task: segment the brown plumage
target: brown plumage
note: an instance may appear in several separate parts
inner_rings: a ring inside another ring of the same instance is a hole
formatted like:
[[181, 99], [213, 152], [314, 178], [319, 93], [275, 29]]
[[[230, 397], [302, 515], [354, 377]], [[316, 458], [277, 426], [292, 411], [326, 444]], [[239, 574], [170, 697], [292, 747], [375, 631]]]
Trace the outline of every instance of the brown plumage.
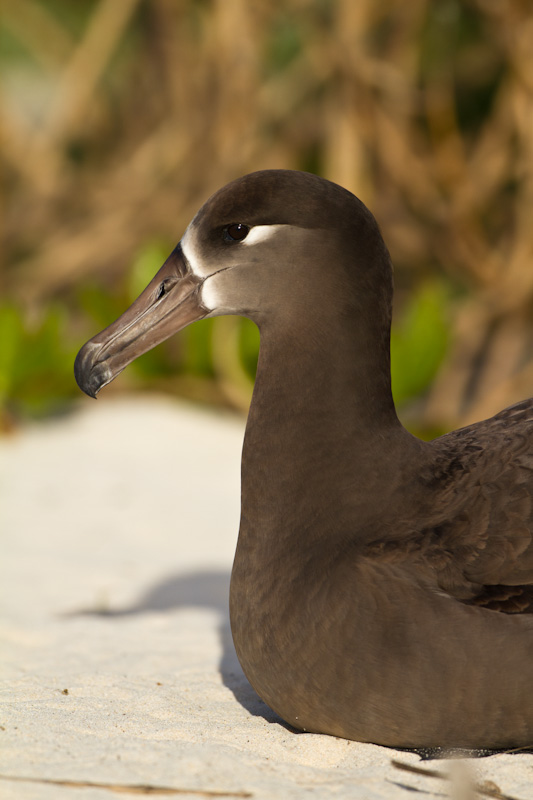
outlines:
[[262, 335], [258, 369], [243, 449], [241, 523], [230, 589], [230, 614], [235, 647], [245, 673], [260, 696], [290, 724], [301, 729], [400, 747], [514, 748], [533, 744], [533, 400], [525, 401], [489, 419], [426, 443], [410, 435], [397, 419], [390, 387], [389, 341], [392, 289], [391, 261], [373, 216], [351, 193], [315, 176], [277, 170], [254, 173], [224, 187], [204, 205], [163, 267], [132, 307], [80, 351], [75, 368], [79, 386], [93, 396], [137, 356], [195, 319], [227, 313], [243, 314], [256, 322]]
[[398, 523], [393, 537], [369, 543], [366, 555], [397, 564], [407, 559], [430, 570], [438, 587], [458, 600], [505, 613], [533, 613], [533, 400], [527, 400], [502, 411], [492, 418], [445, 435], [432, 443], [433, 456], [429, 470], [419, 472], [421, 484], [438, 488], [435, 505], [416, 522], [411, 515], [404, 528]]

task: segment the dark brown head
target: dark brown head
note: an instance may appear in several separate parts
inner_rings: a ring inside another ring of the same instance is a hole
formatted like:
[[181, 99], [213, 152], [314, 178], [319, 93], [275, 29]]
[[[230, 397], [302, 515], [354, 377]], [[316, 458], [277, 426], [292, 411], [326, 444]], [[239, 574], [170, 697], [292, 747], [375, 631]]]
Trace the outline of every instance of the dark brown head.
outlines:
[[261, 327], [268, 324], [284, 327], [305, 319], [315, 326], [327, 324], [333, 309], [347, 319], [368, 315], [370, 323], [388, 333], [392, 291], [390, 260], [377, 225], [372, 215], [356, 197], [337, 185], [311, 174], [286, 170], [267, 170], [246, 175], [222, 188], [205, 203], [188, 227], [182, 240], [141, 295], [119, 319], [87, 343], [77, 355], [74, 374], [81, 389], [93, 397], [133, 360], [193, 321], [209, 316], [238, 314], [250, 317]]

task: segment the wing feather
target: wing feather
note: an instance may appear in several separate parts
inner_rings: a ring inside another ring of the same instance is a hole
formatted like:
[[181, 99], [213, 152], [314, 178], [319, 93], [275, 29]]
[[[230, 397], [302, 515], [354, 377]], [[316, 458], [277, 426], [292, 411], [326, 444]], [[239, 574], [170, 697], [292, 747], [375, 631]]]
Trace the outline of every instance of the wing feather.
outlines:
[[[506, 613], [533, 613], [533, 398], [506, 409], [490, 419], [458, 430], [432, 442], [432, 458], [419, 477], [424, 491], [414, 494], [414, 503], [421, 507], [420, 515], [412, 506], [405, 516], [411, 527], [387, 539], [372, 542], [367, 548], [366, 555], [392, 561], [414, 560], [432, 576], [437, 588], [463, 602]], [[425, 499], [429, 494], [431, 501], [429, 505]]]

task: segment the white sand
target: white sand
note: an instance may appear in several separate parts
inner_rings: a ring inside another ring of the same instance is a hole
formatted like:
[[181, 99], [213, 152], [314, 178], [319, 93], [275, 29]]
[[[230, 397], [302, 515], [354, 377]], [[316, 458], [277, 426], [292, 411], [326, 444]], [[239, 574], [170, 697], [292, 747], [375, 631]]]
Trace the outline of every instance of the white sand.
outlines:
[[[227, 608], [227, 590], [238, 525], [240, 455], [244, 423], [159, 399], [113, 400], [103, 394], [99, 401], [80, 402], [80, 411], [70, 417], [33, 426], [0, 441], [0, 485], [2, 649], [2, 709], [0, 719], [0, 774], [5, 775], [114, 784], [137, 784], [246, 793], [256, 798], [413, 798], [413, 788], [428, 798], [447, 797], [450, 784], [398, 771], [390, 763], [393, 756], [412, 764], [421, 764], [418, 756], [324, 736], [295, 734], [286, 729], [252, 691], [240, 669], [231, 644]], [[466, 762], [479, 780], [493, 780], [503, 791], [525, 800], [533, 797], [533, 755], [500, 755]], [[116, 791], [0, 780], [1, 799], [115, 798]], [[450, 762], [431, 761], [420, 766], [447, 770]]]

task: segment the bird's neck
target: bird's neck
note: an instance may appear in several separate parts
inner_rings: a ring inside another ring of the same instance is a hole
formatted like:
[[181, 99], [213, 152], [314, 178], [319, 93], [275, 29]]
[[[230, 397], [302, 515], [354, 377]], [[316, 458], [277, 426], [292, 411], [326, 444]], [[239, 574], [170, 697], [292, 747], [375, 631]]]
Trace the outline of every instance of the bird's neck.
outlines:
[[273, 540], [281, 546], [300, 532], [310, 542], [331, 527], [342, 535], [342, 526], [353, 528], [353, 520], [371, 505], [371, 496], [384, 485], [394, 452], [410, 436], [398, 421], [391, 394], [388, 331], [369, 325], [362, 331], [358, 320], [331, 319], [302, 324], [293, 322], [284, 327], [261, 325], [261, 345], [256, 382], [245, 435], [242, 468], [242, 507], [240, 544]]

